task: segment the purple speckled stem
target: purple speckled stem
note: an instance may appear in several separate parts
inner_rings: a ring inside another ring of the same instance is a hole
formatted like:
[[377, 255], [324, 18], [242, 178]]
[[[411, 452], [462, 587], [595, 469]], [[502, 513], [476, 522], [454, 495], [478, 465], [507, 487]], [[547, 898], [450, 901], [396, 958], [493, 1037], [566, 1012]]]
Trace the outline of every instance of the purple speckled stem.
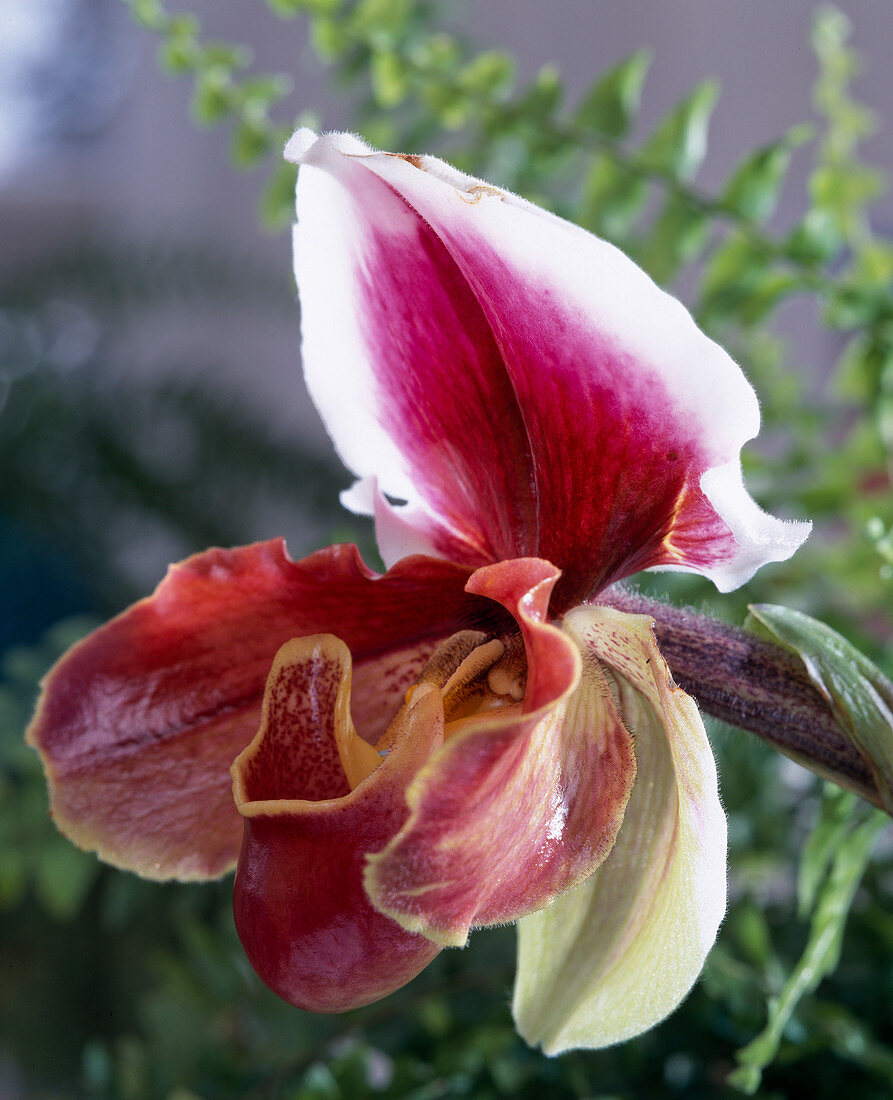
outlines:
[[710, 617], [644, 597], [633, 591], [616, 586], [603, 593], [598, 601], [628, 613], [649, 614], [654, 618], [657, 641], [678, 685], [695, 698], [703, 711], [734, 726], [748, 730], [815, 773], [850, 790], [875, 805], [883, 805], [869, 764], [840, 728], [828, 703], [814, 686], [802, 662], [786, 649]]

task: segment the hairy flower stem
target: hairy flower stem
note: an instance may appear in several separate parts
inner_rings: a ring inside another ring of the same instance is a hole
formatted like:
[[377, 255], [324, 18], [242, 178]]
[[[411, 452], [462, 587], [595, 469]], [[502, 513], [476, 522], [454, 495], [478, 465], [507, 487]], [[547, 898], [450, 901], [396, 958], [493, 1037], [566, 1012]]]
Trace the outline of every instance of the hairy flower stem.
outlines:
[[617, 586], [606, 591], [598, 601], [626, 612], [653, 616], [657, 641], [678, 685], [694, 697], [703, 711], [727, 723], [752, 732], [817, 775], [850, 790], [882, 809], [882, 798], [867, 760], [842, 730], [828, 702], [812, 682], [801, 660], [781, 646], [757, 637], [744, 630], [690, 610], [679, 609]]

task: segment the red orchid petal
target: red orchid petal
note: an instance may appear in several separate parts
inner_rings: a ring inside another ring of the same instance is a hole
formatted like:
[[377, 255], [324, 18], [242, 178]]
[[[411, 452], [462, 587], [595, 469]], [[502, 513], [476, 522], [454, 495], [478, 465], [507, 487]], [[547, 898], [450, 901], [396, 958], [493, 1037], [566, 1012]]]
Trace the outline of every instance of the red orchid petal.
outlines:
[[232, 803], [229, 765], [257, 731], [265, 680], [277, 649], [291, 637], [336, 631], [356, 655], [356, 721], [367, 740], [376, 741], [437, 642], [473, 617], [475, 600], [463, 591], [469, 571], [429, 559], [409, 559], [380, 579], [364, 566], [355, 547], [332, 547], [294, 563], [280, 540], [230, 550], [209, 550], [173, 567], [154, 595], [136, 604], [69, 651], [49, 675], [27, 739], [42, 753], [50, 785], [52, 812], [60, 829], [80, 846], [96, 850], [104, 860], [151, 877], [203, 878], [217, 876], [235, 864], [241, 840], [242, 822]]
[[[615, 248], [568, 223], [431, 158], [378, 154], [350, 136], [297, 132], [286, 154], [300, 165], [295, 246], [308, 384], [345, 462], [361, 477], [376, 476], [382, 493], [409, 502], [396, 509], [369, 494], [353, 503], [376, 515], [381, 550], [389, 562], [414, 549], [475, 565], [525, 556], [545, 557], [565, 571], [556, 596], [563, 609], [639, 568], [662, 567], [703, 572], [725, 591], [742, 583], [764, 562], [787, 558], [806, 536], [808, 525], [785, 524], [761, 512], [744, 490], [739, 463], [740, 446], [758, 432], [759, 412], [753, 391], [731, 359], [696, 327], [690, 315]], [[342, 400], [347, 385], [356, 399]]]
[[636, 771], [631, 738], [620, 719], [605, 676], [597, 662], [583, 664], [574, 642], [545, 620], [557, 570], [547, 562], [528, 560], [499, 563], [475, 572], [468, 589], [497, 601], [510, 610], [521, 628], [527, 653], [528, 681], [523, 710], [493, 711], [461, 721], [461, 728], [447, 738], [406, 792], [411, 813], [404, 827], [383, 851], [370, 857], [365, 886], [374, 905], [410, 931], [417, 931], [442, 944], [464, 944], [470, 926], [512, 921], [544, 905], [591, 874], [612, 849]]
[[260, 732], [233, 765], [235, 801], [246, 822], [234, 893], [234, 911], [240, 938], [254, 969], [277, 994], [299, 1007], [326, 1012], [341, 1011], [374, 1001], [404, 984], [422, 969], [440, 949], [429, 940], [406, 931], [371, 906], [362, 887], [362, 874], [366, 853], [380, 849], [398, 831], [407, 815], [404, 790], [443, 736], [443, 711], [436, 688], [414, 692], [402, 729], [403, 736], [367, 779], [349, 792], [342, 781], [322, 790], [317, 781], [321, 755], [327, 767], [336, 741], [352, 737], [374, 755], [374, 751], [353, 734], [350, 719], [350, 652], [331, 634], [293, 640], [281, 649], [270, 672]]
[[[433, 231], [386, 184], [352, 160], [340, 158], [349, 193], [318, 172], [302, 172], [301, 215], [295, 245], [302, 302], [303, 355], [308, 382], [345, 464], [362, 476], [377, 475], [382, 489], [393, 496], [436, 502], [441, 516], [392, 514], [385, 501], [379, 501], [379, 530], [390, 562], [415, 549], [475, 565], [515, 557], [537, 522], [527, 484], [530, 461], [526, 430], [498, 346], [466, 280]], [[335, 250], [346, 257], [338, 267], [325, 261]], [[419, 528], [431, 534], [431, 543], [419, 542]], [[474, 525], [466, 521], [474, 516], [488, 520]], [[415, 535], [415, 545], [404, 543], [405, 535]], [[351, 401], [344, 401], [345, 385], [349, 385]]]

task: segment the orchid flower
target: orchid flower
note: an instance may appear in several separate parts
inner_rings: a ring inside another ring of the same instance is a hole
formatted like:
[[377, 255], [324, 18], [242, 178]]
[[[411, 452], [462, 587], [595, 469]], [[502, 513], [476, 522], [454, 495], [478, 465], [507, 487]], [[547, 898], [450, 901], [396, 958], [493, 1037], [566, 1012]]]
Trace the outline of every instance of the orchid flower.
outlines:
[[350, 509], [372, 515], [387, 574], [370, 572], [353, 546], [333, 546], [294, 562], [279, 541], [199, 554], [172, 568], [157, 590], [73, 648], [48, 676], [29, 737], [44, 758], [56, 823], [74, 842], [149, 878], [209, 879], [237, 865], [234, 902], [237, 927], [249, 959], [265, 983], [296, 1006], [335, 1012], [374, 1001], [409, 981], [444, 947], [464, 944], [472, 928], [517, 921], [520, 943], [513, 1013], [522, 1036], [550, 1052], [608, 1045], [643, 1031], [672, 1011], [696, 980], [725, 911], [726, 831], [711, 751], [694, 701], [675, 686], [646, 616], [625, 614], [598, 601], [607, 586], [643, 568], [701, 572], [725, 592], [745, 582], [762, 564], [788, 558], [807, 535], [808, 524], [783, 522], [760, 511], [741, 482], [740, 449], [759, 430], [758, 402], [740, 370], [676, 302], [611, 244], [433, 158], [378, 153], [353, 136], [300, 130], [285, 151], [299, 166], [295, 251], [307, 383], [339, 453], [358, 480], [343, 498]]

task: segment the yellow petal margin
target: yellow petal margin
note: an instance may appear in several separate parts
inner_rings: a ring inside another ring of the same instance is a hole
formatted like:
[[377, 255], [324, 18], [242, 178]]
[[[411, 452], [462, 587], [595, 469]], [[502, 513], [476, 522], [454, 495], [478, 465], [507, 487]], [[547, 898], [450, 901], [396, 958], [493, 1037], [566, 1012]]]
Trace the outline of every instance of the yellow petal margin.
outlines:
[[517, 1029], [527, 1042], [540, 1045], [550, 1056], [575, 1048], [602, 1048], [642, 1033], [673, 1011], [690, 990], [714, 941], [726, 904], [726, 820], [719, 801], [715, 763], [695, 701], [674, 685], [668, 667], [658, 651], [648, 616], [629, 615], [601, 606], [583, 606], [570, 613], [562, 625], [580, 647], [585, 662], [598, 661], [614, 672], [623, 718], [636, 739], [637, 779], [615, 847], [605, 863], [585, 882], [544, 909], [519, 921], [519, 956], [513, 1008]]

